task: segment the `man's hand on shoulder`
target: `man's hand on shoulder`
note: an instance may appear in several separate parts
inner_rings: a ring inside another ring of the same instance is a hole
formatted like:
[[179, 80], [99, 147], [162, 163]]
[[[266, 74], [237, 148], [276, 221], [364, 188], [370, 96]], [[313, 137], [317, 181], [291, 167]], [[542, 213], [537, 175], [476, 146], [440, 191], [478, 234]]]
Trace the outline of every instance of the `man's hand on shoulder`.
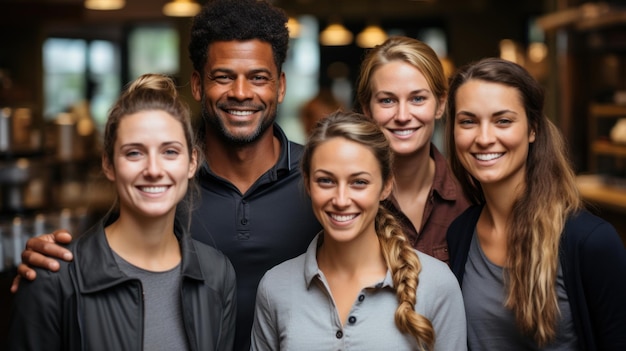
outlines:
[[18, 267], [17, 271], [18, 275], [15, 277], [11, 286], [11, 292], [15, 293], [18, 289], [21, 277], [30, 280], [36, 279], [36, 271], [31, 267], [38, 267], [47, 269], [51, 271], [58, 271], [60, 265], [55, 258], [61, 259], [70, 262], [73, 258], [72, 253], [66, 248], [59, 246], [59, 244], [67, 244], [71, 242], [72, 238], [69, 232], [65, 230], [57, 230], [50, 234], [43, 234], [39, 236], [31, 238], [27, 241], [25, 250], [22, 253], [22, 262]]

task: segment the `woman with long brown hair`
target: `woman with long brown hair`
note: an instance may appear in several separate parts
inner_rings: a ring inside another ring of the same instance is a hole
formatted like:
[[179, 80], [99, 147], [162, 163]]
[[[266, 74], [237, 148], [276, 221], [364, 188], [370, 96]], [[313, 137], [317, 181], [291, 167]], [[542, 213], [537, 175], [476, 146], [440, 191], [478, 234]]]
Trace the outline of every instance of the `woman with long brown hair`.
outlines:
[[451, 167], [465, 190], [476, 205], [468, 209], [451, 224], [447, 234], [451, 255], [451, 266], [461, 285], [468, 319], [468, 342], [471, 350], [626, 350], [626, 250], [615, 230], [610, 224], [584, 210], [575, 183], [575, 175], [567, 159], [565, 144], [557, 128], [543, 113], [544, 93], [539, 83], [521, 65], [491, 57], [466, 66], [458, 71], [451, 80], [448, 104], [449, 120], [446, 126]]

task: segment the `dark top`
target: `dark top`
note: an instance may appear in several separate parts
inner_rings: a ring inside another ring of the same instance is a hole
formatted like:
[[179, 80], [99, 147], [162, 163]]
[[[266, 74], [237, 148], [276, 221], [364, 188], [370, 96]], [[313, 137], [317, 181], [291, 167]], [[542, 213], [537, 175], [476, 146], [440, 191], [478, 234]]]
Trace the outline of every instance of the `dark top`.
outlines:
[[[37, 279], [33, 281], [23, 281], [15, 298], [15, 307], [9, 336], [9, 350], [114, 350], [143, 351], [144, 314], [143, 289], [139, 279], [126, 276], [119, 268], [104, 234], [103, 220], [69, 246], [76, 258], [71, 262], [59, 261], [61, 267], [59, 272], [51, 272], [45, 269], [37, 269]], [[191, 239], [179, 226], [176, 231], [180, 245], [182, 260], [180, 299], [183, 313], [184, 330], [190, 350], [230, 350], [234, 341], [236, 299], [235, 272], [226, 257], [214, 249]]]
[[431, 143], [431, 157], [435, 162], [435, 174], [424, 210], [421, 229], [417, 230], [408, 217], [401, 211], [396, 199], [392, 196], [382, 203], [399, 220], [410, 240], [413, 247], [420, 251], [449, 264], [449, 256], [446, 238], [446, 232], [450, 223], [468, 207], [470, 203], [448, 166], [445, 158], [438, 150], [435, 145]]
[[[581, 350], [626, 350], [626, 249], [614, 228], [607, 222], [583, 210], [567, 219], [561, 239], [559, 256], [575, 328]], [[482, 205], [476, 205], [469, 208], [450, 225], [447, 234], [451, 260], [451, 268], [462, 286], [463, 275], [474, 230], [482, 209]]]
[[226, 254], [232, 262], [237, 275], [238, 309], [235, 350], [249, 350], [250, 335], [253, 319], [257, 286], [264, 273], [275, 265], [304, 253], [308, 245], [321, 228], [313, 213], [310, 200], [306, 193], [302, 183], [299, 162], [303, 150], [302, 146], [289, 141], [281, 129], [275, 123], [274, 134], [281, 144], [281, 153], [277, 164], [260, 177], [244, 195], [230, 182], [212, 173], [205, 163], [198, 174], [202, 199], [201, 204], [195, 211], [193, 215], [191, 231], [194, 238], [216, 248]]

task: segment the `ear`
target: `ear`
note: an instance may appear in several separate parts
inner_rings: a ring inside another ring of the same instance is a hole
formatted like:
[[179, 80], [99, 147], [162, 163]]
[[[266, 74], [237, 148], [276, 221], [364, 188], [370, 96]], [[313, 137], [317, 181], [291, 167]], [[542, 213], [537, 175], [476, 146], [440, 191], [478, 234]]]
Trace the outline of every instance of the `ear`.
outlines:
[[390, 179], [386, 181], [386, 182], [380, 195], [380, 201], [382, 201], [388, 198], [390, 195], [392, 191], [394, 182], [394, 178], [392, 177], [390, 177]]
[[103, 154], [102, 157], [101, 165], [103, 172], [109, 181], [114, 182], [116, 178], [115, 175], [115, 170], [113, 166], [107, 156]]
[[188, 173], [188, 179], [192, 179], [195, 175], [196, 171], [197, 171], [199, 162], [198, 158], [199, 158], [198, 154], [198, 150], [195, 148], [193, 148], [190, 161]]
[[199, 72], [194, 70], [191, 77], [191, 88], [193, 97], [196, 101], [200, 102], [202, 99], [202, 78]]
[[435, 118], [438, 119], [442, 118], [443, 115], [445, 111], [447, 99], [447, 95], [444, 95], [444, 96], [440, 98], [438, 103], [435, 115]]
[[536, 139], [536, 135], [535, 130], [531, 130], [530, 132], [529, 139], [529, 143], [533, 143]]
[[286, 94], [286, 77], [284, 72], [281, 72], [280, 76], [278, 80], [278, 102], [279, 104], [283, 102], [285, 94]]

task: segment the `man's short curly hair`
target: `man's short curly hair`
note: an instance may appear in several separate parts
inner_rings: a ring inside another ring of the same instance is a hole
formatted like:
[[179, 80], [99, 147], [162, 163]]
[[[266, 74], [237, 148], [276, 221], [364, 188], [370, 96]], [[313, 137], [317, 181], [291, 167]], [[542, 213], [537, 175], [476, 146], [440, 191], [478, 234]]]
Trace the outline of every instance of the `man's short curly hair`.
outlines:
[[289, 33], [286, 25], [287, 17], [283, 10], [270, 4], [265, 0], [210, 0], [203, 7], [202, 11], [194, 18], [191, 30], [191, 37], [189, 45], [190, 58], [196, 71], [202, 72], [206, 62], [208, 45], [216, 41], [231, 41], [236, 40], [241, 41], [257, 39], [269, 43], [272, 47], [274, 61], [280, 73], [286, 57], [289, 40]]

